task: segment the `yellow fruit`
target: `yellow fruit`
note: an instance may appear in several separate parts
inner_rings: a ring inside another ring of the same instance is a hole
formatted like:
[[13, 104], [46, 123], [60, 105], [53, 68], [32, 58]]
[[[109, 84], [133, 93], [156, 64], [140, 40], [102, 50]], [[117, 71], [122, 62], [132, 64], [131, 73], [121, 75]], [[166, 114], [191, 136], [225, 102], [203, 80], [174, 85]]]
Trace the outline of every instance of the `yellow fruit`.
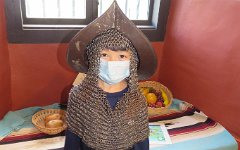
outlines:
[[166, 106], [169, 104], [169, 100], [166, 100], [162, 103]]
[[165, 106], [169, 104], [169, 102], [168, 98], [166, 94], [163, 90], [161, 90], [162, 96], [164, 102], [163, 103]]
[[146, 95], [147, 103], [150, 104], [155, 104], [157, 101], [157, 95], [156, 97], [155, 93], [149, 93]]
[[149, 92], [150, 89], [147, 87], [142, 87], [140, 90], [143, 95], [146, 96]]

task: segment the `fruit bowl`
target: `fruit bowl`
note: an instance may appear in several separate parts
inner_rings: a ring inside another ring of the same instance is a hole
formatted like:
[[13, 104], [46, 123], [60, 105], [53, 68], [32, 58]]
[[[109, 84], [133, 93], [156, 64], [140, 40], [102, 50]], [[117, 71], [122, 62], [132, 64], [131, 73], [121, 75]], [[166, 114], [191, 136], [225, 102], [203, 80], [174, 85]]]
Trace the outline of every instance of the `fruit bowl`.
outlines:
[[[41, 132], [51, 135], [57, 134], [61, 132], [66, 129], [67, 125], [66, 126], [65, 115], [65, 111], [60, 109], [47, 109], [39, 111], [32, 116], [32, 122], [36, 128], [40, 130]], [[61, 126], [55, 127], [50, 127], [52, 128], [46, 127], [46, 123], [45, 121], [47, 116], [48, 116], [53, 114], [59, 114], [61, 118], [63, 124]]]
[[141, 93], [144, 95], [148, 104], [148, 112], [149, 116], [160, 115], [166, 113], [166, 112], [168, 109], [168, 108], [172, 103], [173, 96], [172, 95], [171, 91], [165, 86], [158, 82], [154, 81], [145, 81], [143, 82], [139, 82], [139, 85]]

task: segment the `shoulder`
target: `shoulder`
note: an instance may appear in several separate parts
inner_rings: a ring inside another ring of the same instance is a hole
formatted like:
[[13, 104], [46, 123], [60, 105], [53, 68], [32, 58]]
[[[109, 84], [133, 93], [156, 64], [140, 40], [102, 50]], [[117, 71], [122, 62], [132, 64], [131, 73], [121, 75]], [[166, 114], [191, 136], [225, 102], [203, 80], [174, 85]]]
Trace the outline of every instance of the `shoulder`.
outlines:
[[72, 87], [69, 93], [69, 98], [78, 97], [76, 96], [80, 93], [81, 89], [80, 91], [80, 86], [78, 85], [76, 85]]
[[78, 90], [79, 92], [79, 85], [75, 85], [71, 88], [70, 93], [70, 94], [73, 93], [77, 92]]

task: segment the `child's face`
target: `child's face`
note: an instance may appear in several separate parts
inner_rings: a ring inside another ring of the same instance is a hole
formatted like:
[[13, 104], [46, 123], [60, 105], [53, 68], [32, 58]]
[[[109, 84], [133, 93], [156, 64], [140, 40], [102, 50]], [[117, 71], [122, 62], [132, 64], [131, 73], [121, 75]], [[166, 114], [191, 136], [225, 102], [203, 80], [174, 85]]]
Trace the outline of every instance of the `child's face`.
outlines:
[[112, 50], [105, 49], [101, 51], [100, 56], [99, 76], [100, 80], [100, 84], [102, 80], [103, 82], [108, 84], [109, 85], [126, 85], [124, 84], [119, 84], [122, 83], [126, 83], [125, 79], [130, 75], [130, 64], [131, 52], [127, 50], [126, 51], [120, 50], [116, 50], [112, 51]]
[[100, 54], [101, 54], [100, 57], [101, 55], [101, 59], [103, 59], [107, 61], [129, 61], [131, 57], [130, 51], [128, 50], [125, 51], [121, 50], [114, 50], [114, 51], [106, 49], [103, 49]]

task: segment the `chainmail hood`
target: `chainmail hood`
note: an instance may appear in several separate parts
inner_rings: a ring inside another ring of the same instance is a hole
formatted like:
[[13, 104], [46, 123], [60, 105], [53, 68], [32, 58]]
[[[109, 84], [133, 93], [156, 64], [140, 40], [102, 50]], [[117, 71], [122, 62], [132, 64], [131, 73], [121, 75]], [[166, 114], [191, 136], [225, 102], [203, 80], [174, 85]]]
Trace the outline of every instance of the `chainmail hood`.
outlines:
[[[126, 150], [131, 148], [135, 144], [147, 138], [149, 134], [148, 122], [147, 105], [145, 100], [138, 87], [138, 80], [137, 69], [138, 59], [136, 50], [128, 39], [120, 32], [116, 29], [108, 29], [92, 40], [92, 41], [87, 47], [87, 53], [89, 66], [86, 77], [81, 84], [72, 88], [69, 97], [67, 112], [67, 122], [69, 130], [81, 137], [84, 143], [90, 147], [97, 150]], [[128, 84], [128, 90], [117, 104], [113, 111], [106, 98], [106, 93], [98, 87], [98, 79], [100, 55], [101, 50], [105, 48], [110, 49], [131, 50], [130, 69], [130, 75], [127, 80]]]

